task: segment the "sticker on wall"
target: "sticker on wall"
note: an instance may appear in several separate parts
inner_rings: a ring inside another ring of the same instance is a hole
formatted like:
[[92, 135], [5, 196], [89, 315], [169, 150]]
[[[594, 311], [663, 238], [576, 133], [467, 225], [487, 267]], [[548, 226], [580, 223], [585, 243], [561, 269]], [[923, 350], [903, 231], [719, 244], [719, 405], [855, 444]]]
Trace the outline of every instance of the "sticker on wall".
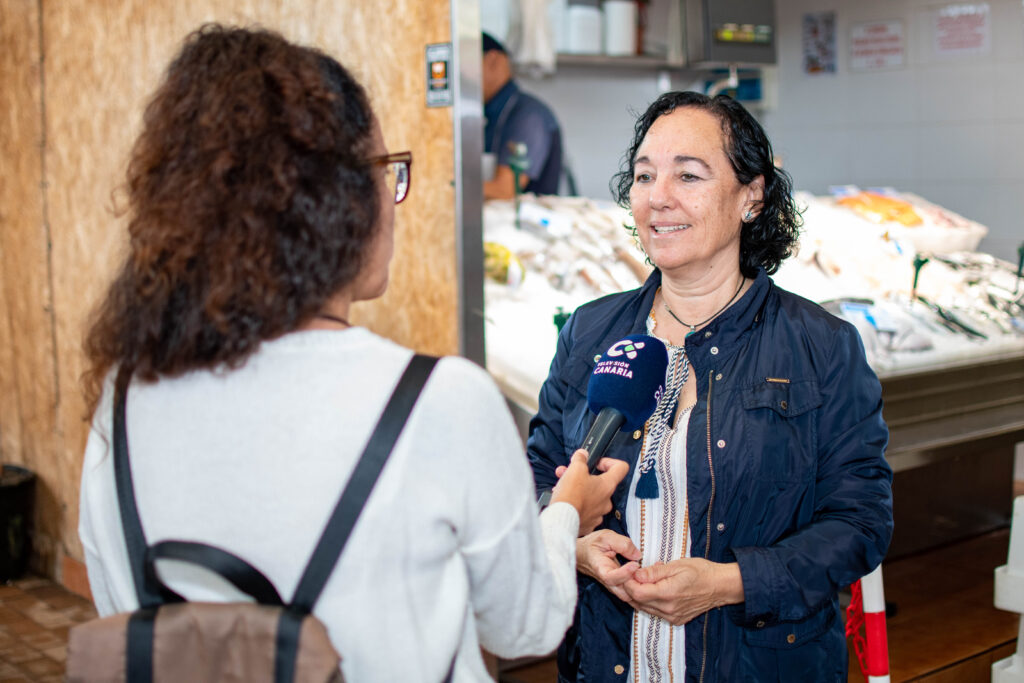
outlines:
[[991, 46], [991, 28], [989, 7], [988, 3], [949, 4], [933, 13], [933, 45], [935, 55], [945, 57], [989, 54]]
[[803, 72], [810, 74], [834, 74], [836, 70], [836, 54], [835, 11], [815, 13], [807, 13], [803, 15], [802, 31]]
[[451, 42], [426, 45], [426, 68], [427, 72], [426, 103], [428, 107], [440, 107], [451, 106], [453, 102], [452, 81], [451, 82], [452, 50]]
[[862, 23], [852, 26], [850, 34], [850, 70], [869, 70], [902, 67], [905, 63], [905, 44], [902, 20], [893, 20]]

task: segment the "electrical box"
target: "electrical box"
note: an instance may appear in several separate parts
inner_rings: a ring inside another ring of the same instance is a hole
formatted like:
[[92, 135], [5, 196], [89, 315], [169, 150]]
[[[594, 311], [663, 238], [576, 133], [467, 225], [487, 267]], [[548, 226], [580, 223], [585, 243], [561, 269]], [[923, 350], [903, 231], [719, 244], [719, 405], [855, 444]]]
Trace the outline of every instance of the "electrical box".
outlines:
[[776, 30], [774, 0], [685, 0], [685, 28], [687, 61], [690, 66], [762, 65], [776, 63]]

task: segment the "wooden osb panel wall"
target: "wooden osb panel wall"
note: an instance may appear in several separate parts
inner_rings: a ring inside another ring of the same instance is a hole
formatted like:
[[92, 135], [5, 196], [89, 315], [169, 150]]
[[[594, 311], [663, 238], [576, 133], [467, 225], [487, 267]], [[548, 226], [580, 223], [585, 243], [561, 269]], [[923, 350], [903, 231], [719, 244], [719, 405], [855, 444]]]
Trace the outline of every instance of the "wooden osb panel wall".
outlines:
[[[81, 456], [87, 434], [79, 378], [85, 367], [81, 344], [89, 312], [103, 293], [122, 256], [126, 239], [125, 220], [114, 216], [112, 193], [122, 182], [129, 148], [139, 129], [142, 110], [184, 35], [208, 21], [269, 27], [300, 43], [319, 46], [347, 66], [367, 87], [391, 151], [411, 149], [415, 158], [412, 195], [396, 212], [396, 249], [390, 289], [381, 300], [356, 306], [353, 319], [386, 336], [422, 351], [439, 354], [458, 352], [452, 121], [452, 110], [425, 107], [424, 46], [450, 40], [450, 12], [447, 0], [312, 0], [300, 3], [277, 0], [41, 0], [41, 29], [29, 30], [34, 10], [24, 9], [23, 25], [8, 26], [8, 7], [28, 4], [14, 0], [0, 0], [5, 46], [14, 43], [23, 57], [0, 56], [0, 89], [6, 94], [9, 82], [25, 82], [16, 109], [24, 108], [29, 133], [0, 129], [0, 144], [19, 137], [17, 156], [0, 158], [0, 178], [17, 177], [16, 187], [0, 186], [3, 214], [18, 206], [16, 231], [24, 240], [4, 240], [0, 340], [5, 350], [11, 337], [27, 349], [20, 357], [0, 350], [0, 390], [32, 378], [43, 386], [10, 409], [1, 397], [5, 453], [26, 454], [26, 445], [38, 440], [32, 462], [54, 504], [44, 514], [43, 527], [53, 534], [55, 547], [46, 558], [52, 568], [64, 557], [83, 558], [76, 531]], [[25, 296], [29, 281], [33, 290], [24, 302], [32, 314], [13, 309], [13, 301]], [[38, 147], [41, 110], [47, 142], [41, 159]], [[8, 439], [5, 423], [20, 411], [20, 424]], [[43, 78], [29, 76], [40, 57], [45, 55]], [[19, 364], [26, 364], [24, 376], [10, 377]], [[47, 270], [47, 235], [52, 245]], [[17, 274], [9, 270], [11, 263], [21, 263]], [[46, 193], [38, 190], [45, 175]]]
[[[53, 303], [43, 183], [42, 73], [40, 67], [40, 30], [38, 5], [34, 2], [1, 2], [0, 11], [0, 91], [0, 223], [0, 462], [25, 466], [37, 472], [57, 475], [53, 456], [59, 450], [58, 401], [52, 308]], [[63, 502], [58, 494], [66, 483], [37, 486], [36, 545], [42, 558], [53, 558], [59, 536]], [[38, 562], [38, 568], [48, 569], [53, 562]]]

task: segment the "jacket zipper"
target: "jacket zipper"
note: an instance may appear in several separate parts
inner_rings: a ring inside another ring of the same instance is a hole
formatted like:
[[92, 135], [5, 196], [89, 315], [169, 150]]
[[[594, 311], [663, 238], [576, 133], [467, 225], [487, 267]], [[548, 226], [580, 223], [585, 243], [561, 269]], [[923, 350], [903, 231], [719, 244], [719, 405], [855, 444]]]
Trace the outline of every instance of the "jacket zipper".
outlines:
[[[711, 489], [707, 514], [706, 537], [706, 543], [704, 559], [708, 560], [710, 555], [711, 525], [712, 513], [716, 490], [715, 475], [712, 458], [711, 435], [713, 371], [712, 369], [709, 373], [706, 424], [707, 450], [708, 461], [711, 483]], [[703, 683], [705, 675], [707, 652], [707, 633], [710, 611], [705, 616], [702, 638], [702, 660], [699, 681]]]

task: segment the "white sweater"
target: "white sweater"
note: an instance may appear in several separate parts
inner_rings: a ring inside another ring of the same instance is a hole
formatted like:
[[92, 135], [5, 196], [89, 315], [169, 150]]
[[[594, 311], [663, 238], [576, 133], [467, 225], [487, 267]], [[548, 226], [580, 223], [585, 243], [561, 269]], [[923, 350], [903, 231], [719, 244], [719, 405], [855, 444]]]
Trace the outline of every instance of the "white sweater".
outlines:
[[[343, 658], [342, 670], [349, 681], [441, 681], [457, 649], [456, 681], [488, 680], [478, 647], [506, 658], [554, 650], [571, 621], [576, 597], [574, 560], [578, 515], [568, 503], [551, 506], [538, 520], [531, 475], [520, 440], [502, 397], [484, 371], [463, 358], [446, 358], [436, 366], [314, 611], [322, 619]], [[306, 562], [411, 352], [362, 328], [298, 332], [267, 343], [237, 371], [197, 372], [151, 384], [134, 381], [128, 394], [127, 427], [131, 467], [142, 524], [148, 543], [171, 538], [207, 542], [243, 557], [269, 577], [285, 601], [290, 600]], [[110, 443], [113, 373], [95, 414], [83, 468], [80, 527], [93, 597], [101, 616], [137, 608], [118, 511]], [[170, 586], [191, 600], [224, 600], [241, 595], [223, 581], [179, 563], [164, 562], [160, 572]]]

